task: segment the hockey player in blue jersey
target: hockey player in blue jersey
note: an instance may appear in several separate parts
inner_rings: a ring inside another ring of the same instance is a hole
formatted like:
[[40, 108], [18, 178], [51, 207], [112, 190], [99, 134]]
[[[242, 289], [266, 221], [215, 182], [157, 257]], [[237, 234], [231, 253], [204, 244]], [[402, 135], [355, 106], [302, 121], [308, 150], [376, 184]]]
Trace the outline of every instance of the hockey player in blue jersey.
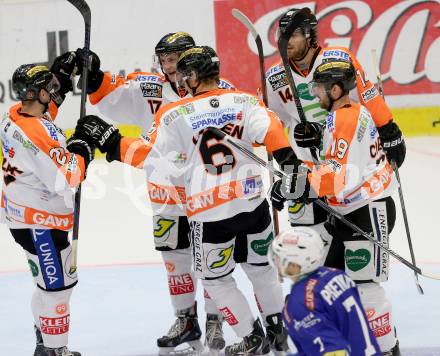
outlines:
[[283, 313], [283, 318], [290, 336], [298, 351], [298, 356], [363, 356], [382, 355], [375, 337], [368, 325], [368, 320], [361, 303], [358, 291], [354, 282], [341, 270], [323, 267], [324, 245], [318, 233], [309, 227], [294, 227], [279, 234], [271, 245], [269, 252], [272, 261], [278, 269], [280, 275], [291, 279], [293, 283], [290, 293], [287, 297]]

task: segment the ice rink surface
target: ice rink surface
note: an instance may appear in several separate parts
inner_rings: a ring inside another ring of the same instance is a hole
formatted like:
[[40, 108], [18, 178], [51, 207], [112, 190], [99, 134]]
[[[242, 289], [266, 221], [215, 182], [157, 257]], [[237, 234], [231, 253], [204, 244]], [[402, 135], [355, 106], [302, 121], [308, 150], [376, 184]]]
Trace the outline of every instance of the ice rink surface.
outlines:
[[[151, 229], [151, 212], [148, 207], [143, 172], [124, 167], [119, 163], [108, 164], [102, 160], [98, 160], [90, 165], [87, 182], [83, 186], [79, 248], [79, 283], [73, 294], [71, 306], [71, 334], [69, 343], [72, 349], [80, 351], [86, 356], [136, 356], [157, 354], [156, 339], [167, 331], [173, 320], [167, 289], [166, 271], [160, 262], [160, 255], [154, 251]], [[439, 199], [438, 185], [440, 181], [440, 138], [429, 137], [407, 139], [408, 152], [406, 162], [400, 171], [416, 256], [422, 270], [440, 274]], [[440, 355], [440, 282], [421, 277], [421, 284], [425, 292], [424, 297], [418, 294], [410, 270], [391, 258], [392, 264], [390, 279], [384, 286], [394, 306], [394, 313], [403, 355], [425, 356]], [[14, 243], [5, 225], [0, 225], [0, 297], [2, 301], [0, 309], [0, 355], [15, 356], [30, 356], [34, 348], [33, 322], [30, 307], [30, 300], [33, 286], [25, 257], [19, 246]], [[409, 253], [397, 193], [395, 199], [398, 212], [398, 219], [391, 237], [391, 248], [408, 259]], [[250, 285], [239, 268], [234, 274], [253, 305], [254, 304]], [[199, 298], [200, 325], [204, 330], [203, 300]], [[226, 339], [229, 343], [236, 340], [230, 328], [225, 326]], [[284, 215], [282, 215], [282, 229], [288, 226]], [[290, 286], [285, 282], [285, 291]]]

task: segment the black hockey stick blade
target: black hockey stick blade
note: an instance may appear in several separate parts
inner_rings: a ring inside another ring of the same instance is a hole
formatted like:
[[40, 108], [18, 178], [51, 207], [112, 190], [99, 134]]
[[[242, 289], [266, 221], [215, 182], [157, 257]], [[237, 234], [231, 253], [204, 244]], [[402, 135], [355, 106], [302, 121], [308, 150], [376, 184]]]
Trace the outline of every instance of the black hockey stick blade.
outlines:
[[[84, 46], [85, 54], [83, 57], [83, 67], [81, 77], [81, 91], [80, 114], [81, 118], [86, 115], [87, 84], [89, 60], [90, 39], [91, 25], [91, 11], [86, 1], [82, 0], [66, 0], [70, 3], [80, 12], [83, 18], [85, 31]], [[81, 185], [79, 185], [75, 195], [75, 201], [73, 221], [72, 244], [72, 255], [69, 273], [72, 274], [76, 272], [77, 268], [78, 244], [81, 197]]]
[[[400, 262], [415, 272], [425, 277], [437, 280], [440, 280], [440, 275], [436, 275], [431, 273], [422, 272], [422, 270], [389, 248], [378, 241], [370, 234], [364, 231], [356, 225], [347, 220], [342, 214], [336, 211], [324, 202], [318, 199], [315, 202], [326, 211], [340, 220], [345, 224], [374, 244], [382, 249], [395, 258]], [[267, 162], [263, 160], [236, 141], [235, 139], [219, 129], [214, 127], [210, 127], [206, 128], [217, 136], [220, 139], [224, 140], [243, 154], [265, 168], [272, 171], [275, 175], [281, 178], [287, 176], [287, 174], [269, 166]]]
[[74, 6], [76, 7], [83, 17], [85, 22], [91, 23], [91, 12], [89, 7], [86, 1], [82, 0], [66, 0]]

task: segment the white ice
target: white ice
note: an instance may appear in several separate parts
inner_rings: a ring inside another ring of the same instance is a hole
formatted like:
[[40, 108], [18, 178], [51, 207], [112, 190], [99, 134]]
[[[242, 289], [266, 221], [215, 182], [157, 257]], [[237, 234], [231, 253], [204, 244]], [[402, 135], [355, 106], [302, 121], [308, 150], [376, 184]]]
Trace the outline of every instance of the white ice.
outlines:
[[[79, 283], [72, 296], [70, 346], [88, 356], [113, 356], [152, 355], [157, 353], [156, 338], [167, 331], [173, 320], [167, 289], [166, 273], [160, 262], [160, 255], [154, 251], [151, 230], [151, 213], [145, 198], [144, 172], [125, 167], [118, 163], [108, 164], [102, 160], [96, 160], [90, 167], [87, 181], [83, 186], [79, 248]], [[428, 137], [407, 139], [408, 152], [406, 162], [400, 171], [414, 247], [418, 263], [423, 270], [440, 274], [438, 203], [439, 199], [438, 186], [440, 179], [440, 138]], [[440, 282], [424, 278], [419, 279], [426, 295], [422, 296], [417, 293], [411, 271], [392, 258], [391, 276], [385, 287], [393, 305], [400, 343], [405, 355], [440, 355]], [[5, 225], [0, 226], [0, 355], [26, 356], [32, 354], [34, 347], [33, 326], [30, 301], [33, 285], [24, 254], [14, 242]], [[406, 258], [410, 259], [402, 217], [399, 213], [395, 229], [391, 236], [391, 248]], [[235, 275], [252, 305], [254, 301], [249, 284], [238, 267]], [[204, 330], [203, 301], [199, 298], [200, 325]], [[236, 340], [230, 328], [225, 326], [227, 342]], [[288, 226], [285, 216], [281, 215], [282, 227]], [[395, 200], [399, 212], [400, 206], [396, 193]], [[287, 281], [284, 286], [286, 291], [289, 287]]]

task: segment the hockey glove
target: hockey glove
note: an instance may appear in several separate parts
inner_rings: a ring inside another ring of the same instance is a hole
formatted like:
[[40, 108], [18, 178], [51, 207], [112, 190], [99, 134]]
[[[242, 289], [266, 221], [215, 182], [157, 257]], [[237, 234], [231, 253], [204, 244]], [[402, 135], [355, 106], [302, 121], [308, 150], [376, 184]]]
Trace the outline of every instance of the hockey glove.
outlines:
[[281, 190], [282, 180], [278, 180], [274, 182], [270, 188], [269, 193], [268, 192], [273, 207], [279, 211], [283, 210], [286, 199], [282, 193]]
[[87, 168], [89, 164], [94, 158], [94, 149], [95, 149], [93, 145], [91, 145], [85, 141], [77, 138], [73, 135], [67, 140], [66, 145], [67, 143], [66, 148], [69, 152], [76, 154], [77, 154], [83, 157], [85, 162], [85, 167], [87, 170]]
[[281, 170], [285, 171], [285, 168], [289, 166], [293, 167], [298, 164], [298, 160], [294, 152], [291, 147], [286, 147], [272, 152], [273, 156], [279, 165], [281, 169]]
[[[95, 53], [89, 50], [89, 59], [87, 87], [87, 93], [91, 94], [97, 91], [102, 83], [104, 76], [104, 72], [100, 68], [100, 60], [99, 56]], [[78, 74], [82, 74], [83, 66], [83, 62], [86, 51], [80, 48], [76, 52], [77, 60]], [[80, 78], [80, 80], [78, 84], [82, 83]]]
[[406, 147], [402, 132], [401, 131], [396, 123], [391, 120], [389, 123], [377, 129], [385, 152], [388, 160], [390, 162], [394, 161], [399, 168], [402, 165], [404, 161], [406, 153]]
[[321, 141], [323, 126], [318, 123], [314, 122], [301, 122], [295, 126], [294, 131], [294, 138], [296, 143], [299, 147], [306, 148], [313, 148], [311, 147], [319, 148]]
[[74, 136], [96, 146], [102, 153], [114, 152], [112, 151], [119, 149], [119, 144], [122, 137], [119, 132], [119, 130], [114, 126], [109, 124], [97, 116], [93, 115], [88, 115], [77, 121]]
[[67, 52], [57, 57], [56, 57], [49, 71], [54, 74], [57, 78], [61, 86], [59, 92], [60, 95], [65, 96], [69, 92], [73, 90], [72, 80], [72, 76], [75, 70], [77, 60], [75, 52]]

